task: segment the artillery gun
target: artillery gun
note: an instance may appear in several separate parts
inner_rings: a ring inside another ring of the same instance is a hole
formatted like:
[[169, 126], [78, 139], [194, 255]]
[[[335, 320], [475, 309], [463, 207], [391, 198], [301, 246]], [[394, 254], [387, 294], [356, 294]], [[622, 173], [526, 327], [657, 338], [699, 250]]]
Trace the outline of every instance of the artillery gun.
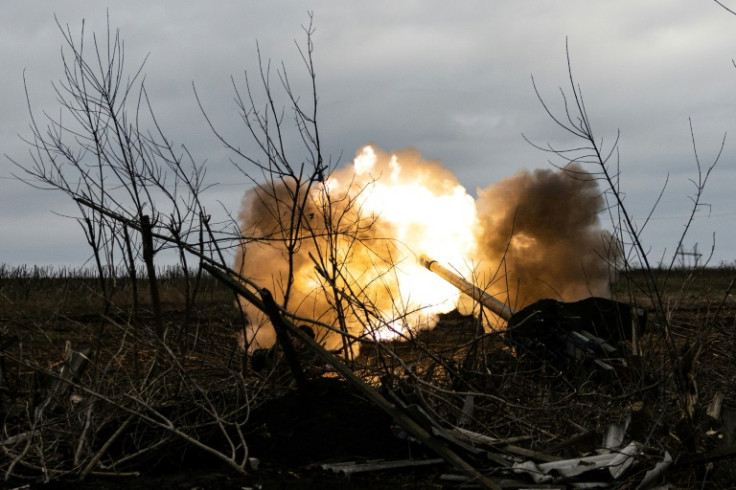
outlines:
[[606, 376], [616, 376], [626, 365], [625, 356], [638, 353], [637, 345], [639, 333], [643, 330], [646, 320], [645, 312], [628, 304], [599, 297], [591, 297], [575, 302], [564, 302], [551, 299], [542, 299], [517, 311], [429, 257], [423, 255], [418, 258], [423, 266], [452, 284], [462, 292], [477, 301], [506, 322], [505, 342], [519, 352], [558, 366], [571, 362], [587, 366]]

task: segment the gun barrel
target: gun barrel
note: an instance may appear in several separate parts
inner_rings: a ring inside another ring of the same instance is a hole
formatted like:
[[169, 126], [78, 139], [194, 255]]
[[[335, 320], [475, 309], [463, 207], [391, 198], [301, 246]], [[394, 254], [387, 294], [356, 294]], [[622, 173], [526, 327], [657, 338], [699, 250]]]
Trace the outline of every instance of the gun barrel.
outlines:
[[515, 312], [506, 304], [498, 300], [473, 284], [425, 255], [421, 255], [419, 258], [420, 263], [430, 271], [441, 277], [456, 287], [463, 293], [469, 296], [482, 304], [494, 313], [508, 322]]

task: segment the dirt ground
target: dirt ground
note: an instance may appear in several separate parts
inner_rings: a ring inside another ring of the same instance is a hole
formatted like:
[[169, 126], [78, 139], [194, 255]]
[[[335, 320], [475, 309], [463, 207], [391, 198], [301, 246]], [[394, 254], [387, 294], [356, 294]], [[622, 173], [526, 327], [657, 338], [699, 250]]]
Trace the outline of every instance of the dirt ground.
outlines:
[[[336, 376], [313, 379], [306, 390], [296, 390], [292, 383], [279, 381], [271, 396], [250, 413], [245, 434], [251, 460], [247, 475], [239, 475], [219, 460], [178, 441], [131, 468], [138, 476], [88, 476], [84, 481], [60, 478], [49, 484], [8, 481], [3, 488], [82, 489], [242, 489], [297, 488], [336, 489], [441, 488], [460, 487], [441, 478], [453, 470], [444, 463], [423, 467], [361, 473], [347, 476], [324, 469], [323, 465], [347, 462], [437, 458], [418, 442], [410, 442], [390, 417]], [[418, 333], [410, 342], [390, 346], [406, 363], [418, 353], [426, 358], [428, 351], [448, 365], [430, 361], [431, 367], [410, 364], [420, 381], [433, 382], [452, 368], [463, 372], [465, 378], [488, 395], [476, 407], [476, 415], [485, 425], [477, 430], [498, 437], [524, 437], [523, 448], [563, 456], [557, 445], [585, 433], [598, 441], [609, 424], [625, 420], [633, 402], [643, 402], [648, 415], [646, 430], [651, 451], [642, 472], [660, 459], [662, 449], [681, 451], [672, 379], [655, 369], [660, 364], [658, 347], [650, 347], [650, 367], [644, 366], [640, 376], [627, 377], [620, 385], [599, 383], [596, 379], [576, 379], [572, 370], [562, 373], [547, 366], [529, 368], [508, 353], [498, 336], [486, 335], [477, 342], [478, 328], [472, 320], [456, 313], [443, 317], [435, 329]], [[705, 411], [718, 392], [724, 394], [724, 413], [734, 413], [733, 389], [733, 300], [721, 304], [723, 287], [712, 293], [704, 289], [713, 285], [712, 279], [686, 295], [693, 300], [673, 307], [673, 334], [698, 392], [696, 422], [704, 420]], [[21, 309], [22, 303], [16, 299], [17, 310], [0, 310], [0, 325], [8, 337], [15, 332], [22, 341], [8, 347], [14, 352], [35, 347], [34, 358], [58, 362], [65, 341], [71, 339], [76, 347], [97, 337], [102, 316], [73, 305], [56, 310], [43, 302]], [[197, 356], [187, 357], [187, 362], [219, 360], [205, 373], [214, 380], [221, 372], [234, 369], [232, 328], [239, 320], [227, 295], [190, 320], [210, 342]], [[683, 488], [731, 488], [733, 454], [712, 463], [671, 470], [667, 477]], [[166, 316], [175, 325], [185, 321], [179, 304], [171, 303]], [[701, 452], [717, 447], [707, 439], [710, 428], [704, 426], [697, 450]], [[367, 349], [355, 369], [379, 361]], [[394, 383], [401, 377], [401, 365], [383, 367], [392, 374]], [[8, 372], [31, 372], [22, 366], [12, 366], [9, 359]], [[116, 341], [102, 350], [111, 352], [123, 345]], [[448, 411], [450, 424], [457, 423], [457, 413]], [[465, 358], [454, 359], [454, 353], [464, 353]], [[205, 442], [217, 448], [217, 439]], [[445, 400], [437, 400], [440, 412]], [[463, 405], [454, 400], [454, 410]]]

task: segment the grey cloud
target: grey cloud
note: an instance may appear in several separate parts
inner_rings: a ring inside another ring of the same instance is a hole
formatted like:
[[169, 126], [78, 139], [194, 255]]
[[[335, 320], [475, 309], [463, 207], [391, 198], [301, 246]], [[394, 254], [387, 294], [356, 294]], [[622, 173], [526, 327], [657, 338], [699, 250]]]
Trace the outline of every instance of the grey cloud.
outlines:
[[[521, 137], [522, 131], [540, 143], [573, 144], [557, 130], [535, 98], [529, 77], [533, 74], [546, 99], [559, 105], [558, 86], [566, 86], [565, 37], [569, 40], [574, 70], [598, 133], [608, 144], [621, 129], [621, 164], [628, 202], [643, 217], [666, 175], [670, 174], [666, 218], [650, 224], [654, 250], [671, 249], [672, 216], [686, 216], [693, 157], [689, 138], [688, 117], [692, 117], [704, 163], [712, 156], [723, 132], [731, 130], [736, 116], [736, 71], [730, 61], [736, 54], [736, 19], [713, 5], [688, 2], [560, 2], [542, 1], [449, 3], [436, 1], [359, 3], [316, 1], [307, 6], [299, 2], [220, 2], [216, 4], [134, 1], [109, 7], [111, 26], [121, 28], [130, 69], [150, 52], [145, 80], [160, 122], [175, 142], [186, 144], [196, 158], [209, 161], [211, 182], [247, 182], [227, 162], [228, 155], [206, 127], [190, 88], [194, 81], [211, 116], [226, 135], [250, 148], [232, 103], [231, 74], [241, 84], [244, 70], [256, 70], [256, 40], [266, 60], [284, 61], [296, 86], [304, 87], [302, 65], [293, 40], [301, 40], [308, 9], [314, 10], [317, 75], [324, 140], [332, 157], [348, 162], [361, 145], [372, 142], [385, 149], [416, 148], [428, 159], [443, 161], [472, 193], [523, 169], [546, 168], [548, 155], [532, 149]], [[0, 22], [3, 100], [0, 122], [2, 152], [22, 160], [28, 150], [15, 135], [26, 131], [28, 121], [21, 81], [24, 67], [36, 109], [58, 111], [48, 82], [62, 76], [59, 52], [62, 40], [53, 21], [53, 13], [76, 34], [82, 18], [87, 18], [87, 32], [105, 33], [106, 8], [91, 0], [59, 2], [9, 3]], [[63, 197], [29, 189], [8, 178], [14, 168], [5, 160], [0, 167], [2, 223], [19, 227], [13, 235], [26, 242], [41, 242], [36, 230], [20, 226], [7, 215], [14, 202], [33, 202], [38, 223], [51, 223], [59, 219], [47, 211], [57, 208]], [[733, 182], [733, 145], [729, 145], [706, 196], [715, 215], [733, 207], [729, 182]], [[703, 244], [719, 231], [718, 259], [733, 261], [736, 251], [727, 216], [705, 219], [690, 240]], [[7, 238], [0, 238], [4, 262], [27, 261]], [[239, 194], [229, 184], [221, 194], [234, 209], [239, 205]]]

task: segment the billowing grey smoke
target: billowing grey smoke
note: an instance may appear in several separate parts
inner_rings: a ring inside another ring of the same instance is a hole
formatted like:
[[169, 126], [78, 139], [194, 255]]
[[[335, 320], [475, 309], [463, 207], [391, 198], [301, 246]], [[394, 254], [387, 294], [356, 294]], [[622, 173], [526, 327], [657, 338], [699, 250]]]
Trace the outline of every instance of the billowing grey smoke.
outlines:
[[563, 170], [540, 169], [532, 172], [524, 171], [480, 191], [477, 206], [480, 225], [477, 242], [484, 263], [499, 270], [490, 289], [495, 292], [507, 290], [511, 307], [518, 309], [544, 297], [570, 301], [590, 296], [609, 296], [609, 264], [612, 247], [611, 235], [602, 228], [598, 216], [605, 204], [596, 180], [577, 165], [573, 165]]

